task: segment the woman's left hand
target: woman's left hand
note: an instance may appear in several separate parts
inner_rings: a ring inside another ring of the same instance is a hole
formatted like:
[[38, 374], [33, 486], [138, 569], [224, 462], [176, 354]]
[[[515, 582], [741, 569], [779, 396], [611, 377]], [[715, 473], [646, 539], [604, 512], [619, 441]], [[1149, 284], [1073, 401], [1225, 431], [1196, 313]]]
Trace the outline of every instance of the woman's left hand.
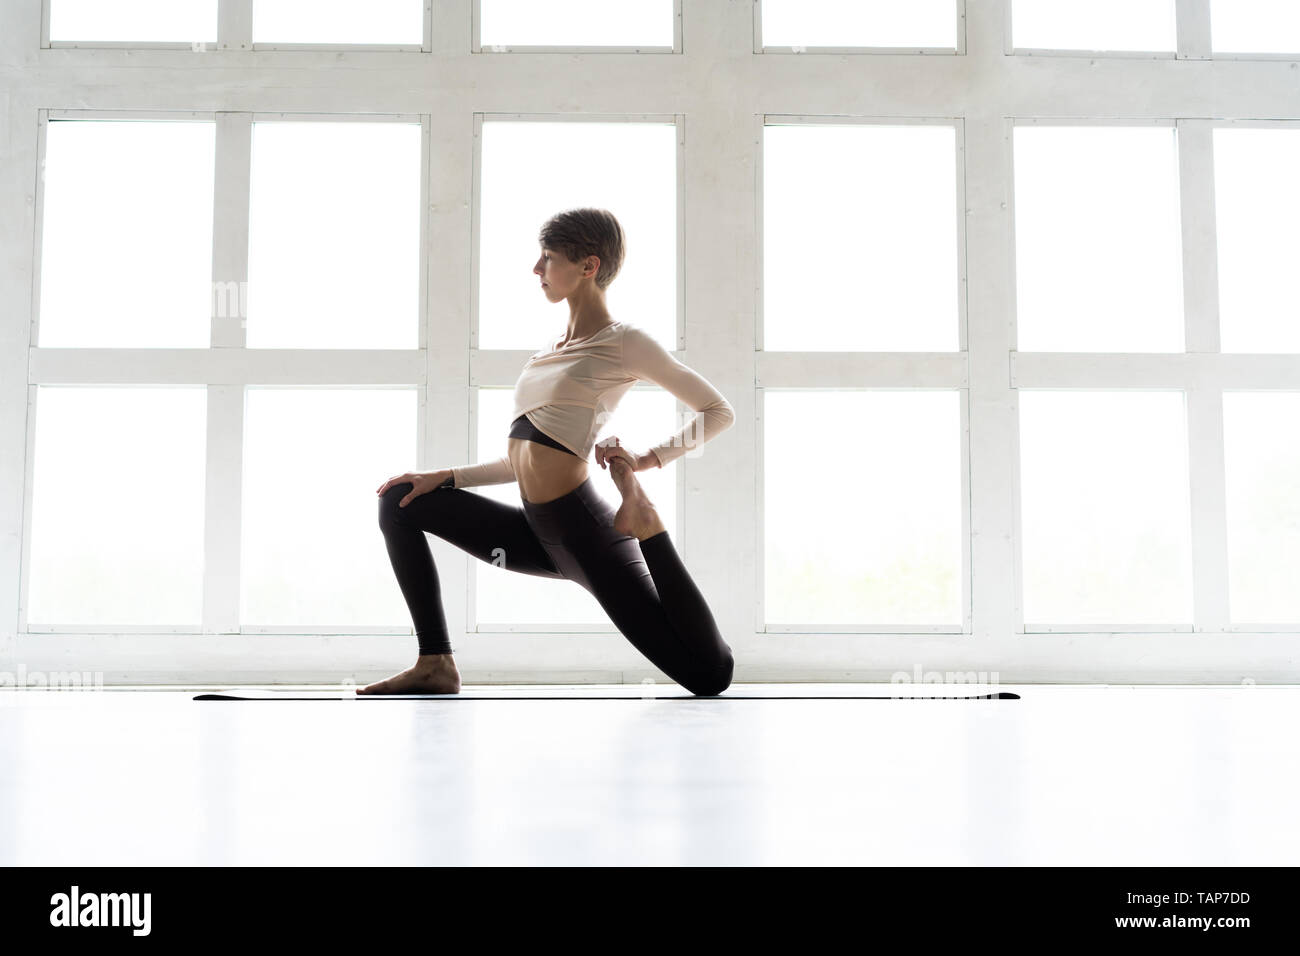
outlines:
[[625, 460], [634, 472], [639, 471], [652, 466], [657, 461], [651, 453], [637, 455], [622, 447], [619, 443], [619, 439], [614, 435], [596, 444], [595, 449], [596, 460], [602, 469], [607, 469], [609, 461], [615, 458], [621, 458]]

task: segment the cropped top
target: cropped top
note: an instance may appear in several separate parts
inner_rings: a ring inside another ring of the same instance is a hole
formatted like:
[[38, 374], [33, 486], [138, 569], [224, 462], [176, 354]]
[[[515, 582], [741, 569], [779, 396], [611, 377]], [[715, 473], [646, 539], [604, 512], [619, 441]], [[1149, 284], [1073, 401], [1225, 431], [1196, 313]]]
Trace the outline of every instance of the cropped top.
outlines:
[[[582, 340], [563, 345], [559, 336], [529, 358], [515, 385], [512, 435], [523, 415], [535, 430], [586, 461], [597, 437], [628, 390], [639, 380], [662, 386], [697, 413], [686, 426], [650, 449], [661, 468], [718, 435], [735, 422], [734, 410], [725, 397], [704, 377], [679, 361], [638, 325], [615, 321]], [[460, 488], [517, 480], [507, 454], [495, 460], [452, 467], [454, 486]]]

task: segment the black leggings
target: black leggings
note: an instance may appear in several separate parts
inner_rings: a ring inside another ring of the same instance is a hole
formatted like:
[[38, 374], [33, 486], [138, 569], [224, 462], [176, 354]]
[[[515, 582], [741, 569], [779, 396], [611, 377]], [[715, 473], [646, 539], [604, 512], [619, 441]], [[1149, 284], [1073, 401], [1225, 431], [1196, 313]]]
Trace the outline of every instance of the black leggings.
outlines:
[[590, 475], [578, 488], [552, 501], [511, 506], [465, 489], [441, 487], [417, 496], [403, 508], [397, 503], [414, 488], [410, 481], [391, 486], [379, 499], [379, 523], [397, 580], [413, 619], [421, 654], [452, 653], [438, 575], [425, 532], [432, 533], [483, 561], [526, 574], [575, 581], [595, 597], [620, 632], [662, 672], [694, 695], [717, 696], [730, 685], [734, 663], [731, 648], [723, 639], [710, 610], [665, 530], [642, 541], [613, 529], [615, 510], [594, 489]]

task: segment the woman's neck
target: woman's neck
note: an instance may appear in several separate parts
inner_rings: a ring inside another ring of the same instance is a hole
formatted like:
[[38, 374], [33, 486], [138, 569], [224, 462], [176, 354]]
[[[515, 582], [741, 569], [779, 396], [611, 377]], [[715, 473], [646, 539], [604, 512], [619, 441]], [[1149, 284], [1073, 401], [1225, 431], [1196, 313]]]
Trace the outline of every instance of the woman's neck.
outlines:
[[579, 321], [570, 321], [566, 333], [559, 343], [561, 347], [574, 341], [586, 339], [615, 323], [607, 312], [603, 320], [584, 318]]

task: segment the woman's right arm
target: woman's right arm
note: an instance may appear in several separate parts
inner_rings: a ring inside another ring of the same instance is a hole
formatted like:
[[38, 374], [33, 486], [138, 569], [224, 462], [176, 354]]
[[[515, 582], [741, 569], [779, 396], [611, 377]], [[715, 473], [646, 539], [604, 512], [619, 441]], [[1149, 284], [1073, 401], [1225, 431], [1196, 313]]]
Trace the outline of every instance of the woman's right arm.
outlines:
[[623, 362], [625, 370], [635, 378], [660, 385], [696, 412], [692, 420], [674, 435], [651, 448], [650, 452], [662, 467], [693, 449], [711, 440], [734, 424], [736, 417], [733, 407], [717, 388], [698, 372], [679, 361], [656, 340], [638, 326], [630, 326], [625, 330], [622, 340]]

